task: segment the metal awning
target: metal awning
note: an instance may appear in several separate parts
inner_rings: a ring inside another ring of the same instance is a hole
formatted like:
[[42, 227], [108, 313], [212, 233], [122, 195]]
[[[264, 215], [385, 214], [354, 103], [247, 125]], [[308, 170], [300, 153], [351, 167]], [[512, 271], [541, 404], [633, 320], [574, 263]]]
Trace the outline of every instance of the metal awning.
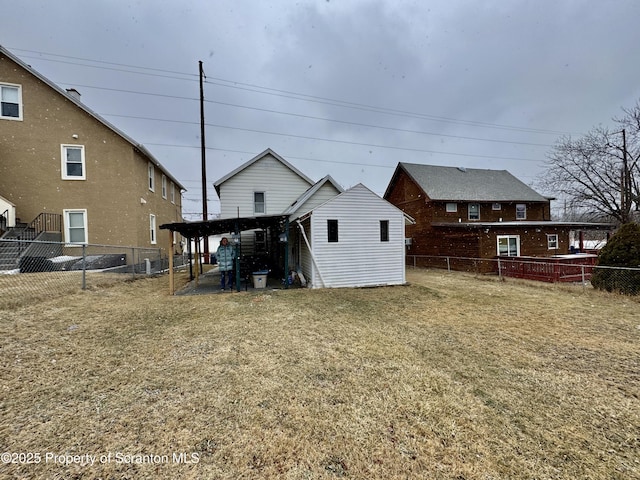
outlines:
[[226, 233], [239, 232], [256, 229], [262, 229], [277, 226], [285, 226], [288, 215], [261, 215], [263, 216], [232, 218], [192, 222], [182, 222], [163, 224], [158, 228], [180, 233], [185, 238], [195, 238]]

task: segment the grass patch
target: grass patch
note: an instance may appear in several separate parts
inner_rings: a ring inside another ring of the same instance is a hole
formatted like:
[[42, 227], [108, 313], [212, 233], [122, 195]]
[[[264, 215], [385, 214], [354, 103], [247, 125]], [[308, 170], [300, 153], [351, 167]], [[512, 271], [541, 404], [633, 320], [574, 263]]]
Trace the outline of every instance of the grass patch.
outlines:
[[46, 463], [2, 466], [14, 477], [93, 478], [452, 478], [554, 478], [617, 479], [640, 478], [640, 307], [638, 300], [587, 290], [491, 279], [482, 281], [464, 274], [417, 270], [408, 272], [409, 286], [368, 289], [270, 291], [169, 298], [166, 278], [147, 279], [81, 292], [40, 304], [0, 311], [1, 392], [0, 397], [0, 451], [112, 456], [110, 461], [91, 465]]

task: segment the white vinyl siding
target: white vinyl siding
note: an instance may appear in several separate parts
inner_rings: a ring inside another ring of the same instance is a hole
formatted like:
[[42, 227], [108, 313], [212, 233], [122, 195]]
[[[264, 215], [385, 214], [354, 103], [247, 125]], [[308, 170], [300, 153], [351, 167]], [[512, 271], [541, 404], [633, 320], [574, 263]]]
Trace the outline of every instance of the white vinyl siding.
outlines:
[[[363, 186], [359, 184], [316, 208], [310, 216], [311, 229], [308, 235], [317, 264], [311, 261], [311, 270], [303, 270], [312, 287], [347, 287], [403, 284], [405, 280], [404, 213]], [[339, 225], [338, 242], [328, 242], [327, 220], [337, 220]], [[389, 221], [389, 242], [380, 242], [380, 221]], [[303, 240], [303, 268], [308, 268], [310, 253], [305, 253], [306, 247]]]
[[290, 204], [312, 185], [302, 178], [279, 161], [268, 154], [234, 176], [228, 179], [220, 185], [221, 218], [249, 217], [254, 215], [254, 199], [253, 192], [264, 192], [268, 201], [265, 205], [265, 215], [281, 214]]

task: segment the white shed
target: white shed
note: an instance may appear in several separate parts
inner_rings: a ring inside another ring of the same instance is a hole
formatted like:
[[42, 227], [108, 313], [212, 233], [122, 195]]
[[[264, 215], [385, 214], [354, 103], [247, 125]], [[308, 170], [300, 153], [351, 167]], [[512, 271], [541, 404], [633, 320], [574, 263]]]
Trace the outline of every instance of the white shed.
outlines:
[[312, 288], [332, 287], [357, 287], [391, 285], [400, 285], [405, 283], [405, 225], [407, 218], [401, 210], [377, 195], [363, 185], [358, 184], [294, 219], [298, 228], [298, 259], [304, 275]]

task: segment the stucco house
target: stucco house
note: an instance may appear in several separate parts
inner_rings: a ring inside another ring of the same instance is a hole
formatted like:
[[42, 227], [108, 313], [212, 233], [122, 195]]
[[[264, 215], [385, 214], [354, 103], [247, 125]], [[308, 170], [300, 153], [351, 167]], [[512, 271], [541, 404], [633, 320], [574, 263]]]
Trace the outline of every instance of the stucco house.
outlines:
[[407, 227], [407, 247], [409, 255], [462, 257], [477, 259], [503, 257], [547, 257], [570, 253], [570, 239], [572, 232], [597, 229], [609, 230], [613, 227], [609, 224], [552, 221], [550, 203], [552, 199], [541, 195], [505, 170], [473, 169], [405, 163], [398, 163], [383, 197], [414, 218], [415, 224]]
[[[158, 242], [157, 229], [161, 223], [182, 221], [182, 185], [145, 147], [95, 113], [81, 101], [78, 92], [63, 90], [0, 45], [0, 91], [2, 102], [0, 122], [0, 227], [7, 236], [18, 230], [31, 230], [34, 236], [47, 235], [46, 239], [64, 241], [67, 245], [96, 244], [165, 248], [165, 243]], [[180, 250], [180, 240], [176, 238], [175, 250]]]
[[189, 238], [226, 233], [238, 246], [241, 253], [240, 269], [245, 273], [255, 269], [269, 268], [274, 278], [286, 278], [292, 271], [300, 273], [306, 284], [314, 288], [405, 284], [404, 251], [404, 229], [407, 218], [403, 212], [360, 184], [345, 191], [331, 176], [326, 176], [316, 183], [271, 149], [267, 149], [214, 183], [221, 202], [221, 219], [204, 222], [193, 222], [161, 226], [161, 228], [179, 232]]

